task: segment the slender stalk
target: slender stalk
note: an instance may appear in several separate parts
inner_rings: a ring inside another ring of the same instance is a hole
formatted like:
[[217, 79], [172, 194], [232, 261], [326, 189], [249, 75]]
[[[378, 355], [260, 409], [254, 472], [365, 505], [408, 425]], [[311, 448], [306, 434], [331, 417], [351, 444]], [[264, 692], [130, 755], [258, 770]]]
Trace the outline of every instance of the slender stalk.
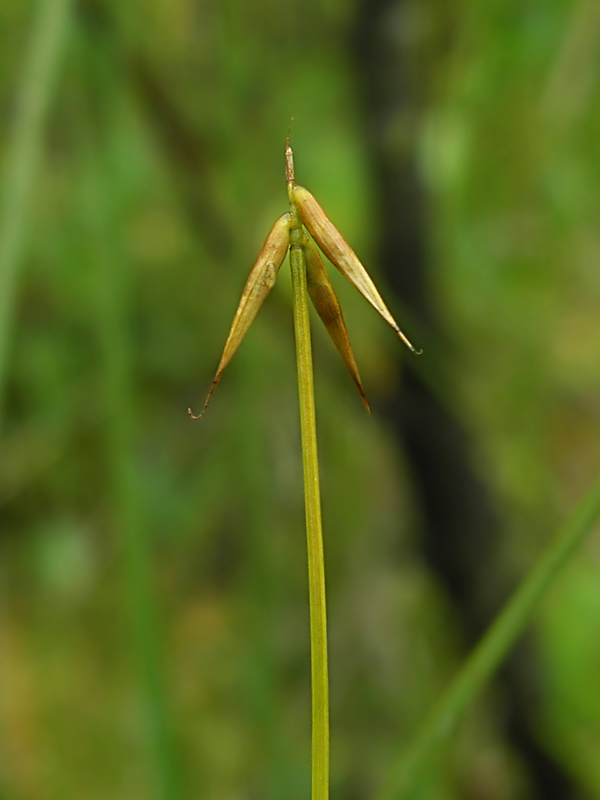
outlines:
[[[304, 234], [295, 204], [290, 195], [290, 204], [293, 221], [290, 233], [290, 256], [299, 392], [308, 555], [311, 647], [312, 732], [312, 800], [327, 800], [329, 793], [329, 712], [326, 611], [324, 556], [322, 533], [318, 461], [311, 343], [309, 319], [305, 252], [303, 246]], [[288, 187], [293, 184], [293, 165], [288, 143]]]
[[471, 655], [463, 667], [424, 722], [406, 751], [399, 758], [376, 800], [398, 800], [409, 797], [440, 748], [448, 742], [457, 723], [474, 698], [500, 664], [528, 623], [539, 604], [576, 549], [597, 524], [600, 518], [600, 479], [598, 479], [586, 496], [573, 516], [555, 537]]
[[0, 424], [2, 419], [9, 348], [17, 290], [18, 273], [22, 260], [31, 196], [40, 156], [45, 118], [49, 107], [58, 66], [64, 47], [68, 26], [71, 0], [41, 0], [29, 46], [26, 54], [21, 86], [17, 96], [18, 108], [12, 133], [6, 148], [6, 168], [0, 198]]

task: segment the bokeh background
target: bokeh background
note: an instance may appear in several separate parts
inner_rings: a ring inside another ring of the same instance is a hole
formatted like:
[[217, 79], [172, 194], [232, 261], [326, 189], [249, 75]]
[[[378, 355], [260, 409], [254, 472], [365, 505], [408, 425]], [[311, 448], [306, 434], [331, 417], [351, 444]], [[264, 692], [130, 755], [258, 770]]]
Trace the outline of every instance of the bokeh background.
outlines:
[[[307, 584], [290, 282], [286, 267], [199, 423], [190, 422], [185, 409], [202, 407], [245, 280], [272, 222], [286, 209], [283, 148], [290, 117], [298, 181], [312, 190], [366, 264], [405, 331], [426, 353], [416, 360], [350, 285], [333, 273], [373, 416], [369, 416], [316, 315], [313, 332], [329, 602], [333, 798], [373, 799], [392, 761], [519, 581], [591, 483], [600, 466], [600, 179], [600, 7], [596, 0], [494, 0], [448, 3], [438, 0], [128, 0], [73, 0], [54, 34], [39, 18], [63, 0], [1, 0], [0, 95], [4, 236], [11, 235], [13, 159], [28, 135], [40, 141], [13, 293], [7, 292], [7, 251], [0, 266], [5, 302], [0, 304], [7, 358], [0, 371], [0, 795], [5, 800], [184, 800], [300, 800], [310, 788], [310, 716]], [[443, 760], [415, 796], [429, 800], [559, 800], [600, 797], [600, 540], [596, 534], [572, 561], [501, 673], [464, 720]], [[57, 73], [27, 81], [26, 62], [54, 35]], [[48, 109], [35, 130], [20, 123], [32, 88], [48, 95]]]

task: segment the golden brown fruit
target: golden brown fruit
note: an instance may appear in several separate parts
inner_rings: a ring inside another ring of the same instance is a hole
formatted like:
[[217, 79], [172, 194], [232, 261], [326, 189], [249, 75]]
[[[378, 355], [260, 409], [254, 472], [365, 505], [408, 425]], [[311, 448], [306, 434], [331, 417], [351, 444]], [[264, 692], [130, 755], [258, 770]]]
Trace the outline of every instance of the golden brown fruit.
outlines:
[[217, 371], [200, 415], [194, 415], [190, 408], [187, 413], [194, 419], [199, 419], [205, 412], [223, 372], [233, 356], [265, 299], [275, 283], [278, 272], [285, 257], [289, 243], [289, 231], [291, 223], [291, 216], [288, 212], [277, 221], [269, 233], [258, 258], [248, 278], [229, 333]]
[[366, 409], [370, 415], [370, 407], [365, 395], [348, 335], [341, 308], [318, 251], [314, 244], [307, 235], [304, 247], [306, 256], [307, 272], [307, 289], [314, 306], [347, 366], [358, 389]]
[[400, 329], [384, 302], [366, 270], [352, 249], [327, 216], [312, 194], [302, 186], [295, 186], [290, 190], [302, 221], [322, 251], [340, 272], [347, 277], [396, 332], [403, 342], [414, 352], [418, 352]]

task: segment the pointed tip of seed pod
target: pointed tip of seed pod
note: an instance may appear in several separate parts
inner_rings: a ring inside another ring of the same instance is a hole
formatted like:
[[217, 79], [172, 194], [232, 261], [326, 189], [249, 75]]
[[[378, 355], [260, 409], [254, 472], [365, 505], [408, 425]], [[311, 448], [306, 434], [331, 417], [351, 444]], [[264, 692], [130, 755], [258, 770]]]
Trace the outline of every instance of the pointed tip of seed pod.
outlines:
[[[357, 371], [356, 374], [353, 374], [354, 381], [357, 388], [361, 397], [365, 409], [370, 416], [372, 414], [371, 410], [370, 405], [367, 399], [361, 382]], [[357, 366], [354, 364], [355, 368]]]
[[201, 412], [197, 416], [192, 412], [191, 408], [188, 408], [188, 415], [191, 419], [195, 420], [199, 420], [203, 416], [207, 409], [217, 385], [218, 384], [223, 371], [223, 369], [220, 369], [214, 379], [208, 394], [203, 408]]
[[394, 329], [401, 340], [408, 348], [413, 354], [417, 355], [421, 355], [424, 350], [415, 348], [412, 344], [408, 339], [398, 327]]
[[355, 376], [354, 380], [361, 397], [365, 409], [370, 416], [372, 414], [370, 406], [363, 389], [362, 384]]
[[[190, 419], [195, 420], [195, 421], [201, 419], [204, 415], [208, 407], [210, 401], [210, 397], [205, 403], [203, 408], [199, 414], [194, 414], [191, 408], [188, 408], [187, 412]], [[212, 396], [212, 391], [211, 394]]]

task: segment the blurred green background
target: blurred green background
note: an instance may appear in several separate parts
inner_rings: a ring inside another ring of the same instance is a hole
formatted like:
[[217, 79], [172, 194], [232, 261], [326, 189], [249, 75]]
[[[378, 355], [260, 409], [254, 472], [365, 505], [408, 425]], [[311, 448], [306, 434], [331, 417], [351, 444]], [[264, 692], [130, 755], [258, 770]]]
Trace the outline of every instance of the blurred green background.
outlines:
[[[596, 0], [489, 0], [485, 2], [297, 0], [129, 0], [1, 0], [0, 95], [3, 203], [0, 220], [0, 770], [0, 798], [10, 800], [183, 800], [297, 800], [310, 794], [309, 640], [301, 464], [289, 274], [287, 267], [227, 371], [202, 422], [191, 423], [185, 409], [202, 407], [245, 280], [272, 222], [287, 209], [282, 148], [291, 116], [297, 179], [314, 193], [364, 261], [408, 336], [426, 351], [416, 365], [381, 319], [338, 274], [333, 275], [373, 415], [370, 419], [316, 315], [313, 335], [329, 605], [333, 798], [373, 798], [391, 763], [483, 630], [598, 472], [600, 457], [600, 371], [598, 359], [600, 287], [600, 7]], [[515, 658], [463, 722], [448, 754], [417, 795], [430, 800], [600, 797], [600, 538], [594, 536], [560, 579]], [[406, 259], [389, 260], [384, 242], [394, 242]], [[443, 430], [425, 448], [418, 432]], [[391, 208], [385, 187], [405, 197]], [[406, 174], [417, 194], [402, 193]], [[454, 538], [465, 524], [472, 538]]]

